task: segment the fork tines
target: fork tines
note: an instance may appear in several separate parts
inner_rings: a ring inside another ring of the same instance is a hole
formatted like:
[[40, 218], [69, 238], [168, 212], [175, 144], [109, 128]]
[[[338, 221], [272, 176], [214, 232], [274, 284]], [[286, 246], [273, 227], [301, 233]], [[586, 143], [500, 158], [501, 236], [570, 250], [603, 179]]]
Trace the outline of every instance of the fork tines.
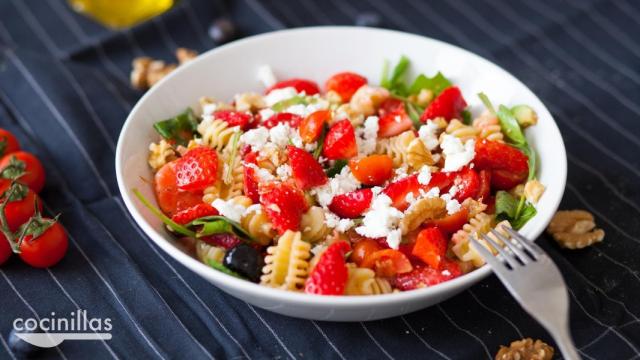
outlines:
[[[492, 236], [485, 234], [480, 234], [483, 239], [499, 254], [498, 258], [505, 262], [511, 269], [528, 264], [533, 261], [537, 261], [539, 257], [543, 252], [535, 243], [531, 242], [509, 227], [503, 225], [501, 229], [510, 235], [506, 235], [493, 229], [490, 230]], [[470, 239], [475, 248], [490, 265], [495, 266], [498, 262], [490, 251], [472, 236]], [[498, 244], [498, 241], [502, 242], [504, 245]]]

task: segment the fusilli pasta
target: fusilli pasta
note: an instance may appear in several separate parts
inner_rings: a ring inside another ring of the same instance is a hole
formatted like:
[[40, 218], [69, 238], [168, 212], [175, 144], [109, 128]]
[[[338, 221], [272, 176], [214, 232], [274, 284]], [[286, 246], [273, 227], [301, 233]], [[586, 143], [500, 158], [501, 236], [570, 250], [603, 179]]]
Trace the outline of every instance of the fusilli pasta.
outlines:
[[225, 255], [225, 248], [210, 245], [203, 241], [198, 240], [195, 246], [196, 250], [196, 255], [199, 260], [208, 265], [208, 260], [212, 260], [221, 264]]
[[312, 206], [301, 218], [300, 228], [302, 232], [302, 239], [312, 243], [324, 240], [330, 234], [331, 230], [325, 223], [325, 210], [317, 206]]
[[463, 142], [465, 142], [470, 139], [474, 139], [478, 135], [478, 131], [475, 127], [463, 124], [460, 120], [456, 119], [451, 120], [446, 128], [444, 133], [454, 136], [458, 138]]
[[[485, 213], [480, 213], [470, 220], [469, 223], [464, 225], [462, 229], [455, 233], [452, 238], [453, 245], [452, 250], [455, 255], [462, 261], [471, 261], [477, 267], [482, 266], [485, 262], [484, 260], [470, 244], [469, 237], [473, 236], [484, 246], [495, 254], [495, 250], [490, 247], [480, 235], [489, 233], [490, 237], [499, 244], [503, 243], [488, 232], [493, 228], [494, 217]], [[496, 231], [503, 235], [508, 236], [501, 226], [506, 226], [511, 227], [507, 220], [496, 225]]]
[[246, 212], [241, 219], [241, 224], [257, 242], [263, 245], [268, 245], [274, 238], [277, 234], [265, 212], [261, 205], [256, 205], [258, 208]]
[[482, 139], [486, 139], [494, 141], [498, 141], [502, 142], [504, 137], [498, 120], [496, 116], [491, 114], [487, 111], [473, 121], [473, 126], [478, 132], [478, 136]]
[[385, 279], [381, 278], [377, 278], [375, 273], [373, 270], [366, 268], [358, 268], [355, 264], [347, 264], [348, 270], [348, 278], [345, 290], [345, 295], [375, 295], [391, 293], [392, 289], [391, 284]]
[[216, 120], [212, 118], [206, 118], [197, 125], [197, 130], [201, 137], [202, 144], [208, 146], [215, 148], [221, 152], [229, 143], [236, 132], [240, 131], [240, 127], [229, 127], [226, 121]]
[[399, 226], [403, 235], [404, 235], [417, 228], [424, 222], [431, 219], [436, 219], [446, 215], [446, 204], [444, 200], [438, 197], [434, 197], [432, 198], [423, 198], [418, 200], [407, 209], [404, 216], [400, 222]]
[[149, 151], [148, 162], [154, 172], [158, 170], [168, 162], [176, 158], [175, 152], [170, 144], [163, 139], [156, 143], [151, 143], [149, 146]]
[[375, 152], [379, 154], [386, 154], [392, 159], [394, 167], [399, 167], [405, 163], [407, 163], [407, 150], [409, 145], [416, 137], [413, 131], [406, 131], [398, 135], [387, 139], [382, 139], [377, 142]]
[[304, 286], [305, 281], [309, 271], [310, 244], [301, 239], [301, 233], [288, 230], [279, 239], [277, 244], [266, 249], [268, 254], [265, 258], [265, 265], [263, 269], [263, 274], [261, 278], [261, 284], [272, 287], [276, 287], [288, 290], [301, 290]]

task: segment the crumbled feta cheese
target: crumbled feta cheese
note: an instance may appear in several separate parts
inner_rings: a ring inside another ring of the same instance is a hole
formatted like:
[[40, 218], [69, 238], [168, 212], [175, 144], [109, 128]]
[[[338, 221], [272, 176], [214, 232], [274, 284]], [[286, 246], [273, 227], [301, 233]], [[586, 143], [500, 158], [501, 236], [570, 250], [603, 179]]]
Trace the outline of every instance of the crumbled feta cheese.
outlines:
[[263, 84], [267, 88], [272, 86], [276, 84], [277, 81], [272, 69], [269, 65], [263, 65], [258, 68], [258, 78]]
[[455, 196], [458, 191], [459, 191], [459, 187], [456, 185], [454, 185], [449, 189], [449, 193], [451, 196]]
[[285, 123], [280, 123], [275, 126], [269, 130], [269, 137], [271, 142], [280, 147], [283, 147], [289, 144], [290, 135], [291, 133], [291, 129], [289, 125]]
[[318, 145], [317, 142], [312, 143], [306, 144], [305, 143], [304, 148], [305, 150], [309, 152], [316, 150]]
[[275, 89], [269, 92], [264, 98], [266, 105], [270, 107], [279, 102], [285, 100], [292, 98], [298, 94], [295, 88], [291, 87], [285, 87], [287, 88]]
[[445, 194], [440, 197], [446, 202], [446, 209], [448, 214], [451, 215], [456, 213], [461, 210], [461, 205], [457, 200], [453, 199], [452, 200], [452, 195], [448, 194]]
[[389, 232], [387, 236], [387, 244], [393, 249], [398, 249], [401, 241], [402, 235], [402, 233], [400, 229], [396, 229]]
[[267, 120], [274, 115], [275, 115], [275, 112], [270, 108], [265, 108], [259, 111], [259, 113], [262, 120], [262, 121], [266, 121]]
[[248, 207], [247, 208], [244, 214], [245, 215], [247, 215], [253, 213], [259, 214], [262, 213], [262, 205], [260, 204], [253, 204]]
[[392, 182], [395, 181], [399, 180], [408, 176], [408, 168], [407, 164], [402, 164], [402, 165], [394, 170], [395, 175], [392, 181]]
[[417, 200], [413, 192], [409, 192], [405, 197], [405, 201], [411, 205], [417, 201]]
[[450, 276], [451, 274], [451, 272], [450, 271], [445, 269], [446, 270], [444, 270], [440, 273], [444, 276]]
[[347, 231], [355, 225], [352, 219], [342, 219], [333, 213], [326, 211], [325, 214], [325, 224], [330, 228], [335, 228], [339, 232], [343, 233]]
[[382, 192], [383, 188], [379, 186], [375, 186], [371, 188], [371, 190], [373, 194], [373, 195], [377, 195]]
[[475, 156], [475, 140], [471, 139], [464, 143], [457, 137], [450, 135], [445, 135], [441, 144], [442, 151], [445, 157], [445, 165], [442, 171], [448, 172], [460, 170], [463, 167], [471, 162]]
[[417, 179], [419, 184], [424, 185], [428, 185], [431, 179], [431, 170], [429, 166], [427, 165], [423, 165], [419, 172]]
[[236, 203], [231, 200], [227, 201], [220, 199], [215, 199], [211, 204], [221, 215], [226, 217], [231, 220], [238, 222], [240, 221], [242, 216], [247, 209], [245, 206]]
[[432, 150], [436, 148], [439, 144], [438, 139], [436, 135], [436, 131], [438, 130], [438, 126], [432, 121], [428, 120], [426, 124], [420, 127], [418, 131], [419, 137], [423, 142], [427, 149]]
[[266, 169], [261, 168], [256, 165], [257, 164], [249, 163], [244, 163], [245, 168], [246, 167], [253, 168], [255, 171], [255, 173], [258, 178], [260, 182], [266, 182], [270, 181], [275, 180], [275, 177]]
[[207, 103], [209, 104], [204, 104], [202, 107], [202, 115], [205, 116], [211, 116], [218, 108], [218, 104], [216, 103]]
[[319, 244], [317, 245], [316, 245], [310, 250], [314, 255], [315, 256], [319, 255], [327, 249], [327, 245]]
[[292, 176], [292, 168], [287, 164], [283, 164], [276, 169], [276, 173], [278, 177], [282, 180], [286, 180]]
[[352, 174], [348, 166], [345, 166], [340, 173], [329, 179], [328, 183], [322, 186], [316, 187], [311, 190], [311, 194], [316, 195], [319, 204], [324, 207], [328, 206], [331, 202], [334, 196], [350, 192], [358, 189], [360, 183]]
[[260, 151], [266, 144], [268, 140], [270, 135], [269, 130], [263, 127], [257, 127], [259, 128], [249, 130], [241, 135], [240, 140], [243, 143], [251, 146], [253, 151]]
[[290, 106], [289, 106], [284, 112], [295, 114], [304, 117], [307, 115], [307, 106], [304, 104], [298, 104]]
[[375, 151], [377, 139], [377, 135], [379, 128], [379, 118], [376, 116], [369, 116], [365, 121], [363, 127], [358, 127], [356, 130], [356, 140], [359, 154], [363, 156], [369, 155]]
[[370, 209], [364, 215], [363, 224], [355, 229], [358, 234], [371, 238], [387, 237], [388, 246], [397, 250], [399, 243], [398, 233], [393, 231], [397, 229], [398, 222], [404, 217], [403, 213], [391, 205], [392, 201], [390, 197], [384, 194], [378, 194], [373, 200]]

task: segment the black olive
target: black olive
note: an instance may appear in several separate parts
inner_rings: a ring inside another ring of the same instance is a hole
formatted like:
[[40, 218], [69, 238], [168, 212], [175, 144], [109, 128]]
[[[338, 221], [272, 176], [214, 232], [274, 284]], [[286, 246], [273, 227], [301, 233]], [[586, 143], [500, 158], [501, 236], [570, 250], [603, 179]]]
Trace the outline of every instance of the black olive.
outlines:
[[264, 263], [261, 254], [256, 249], [245, 243], [242, 243], [227, 251], [223, 261], [223, 265], [254, 282], [259, 282], [262, 269]]
[[355, 19], [355, 26], [372, 27], [380, 27], [382, 23], [381, 17], [378, 13], [374, 12], [364, 12], [357, 15]]
[[222, 44], [230, 41], [234, 39], [236, 35], [236, 27], [230, 19], [226, 18], [219, 18], [214, 20], [213, 24], [209, 27], [208, 32], [209, 36], [213, 39], [216, 44]]
[[[15, 329], [12, 329], [7, 341], [10, 348], [19, 358], [24, 358], [33, 356], [40, 352], [43, 349], [27, 342], [18, 337]], [[24, 330], [19, 331], [21, 334], [34, 333], [43, 333], [45, 332], [38, 328], [32, 331]]]

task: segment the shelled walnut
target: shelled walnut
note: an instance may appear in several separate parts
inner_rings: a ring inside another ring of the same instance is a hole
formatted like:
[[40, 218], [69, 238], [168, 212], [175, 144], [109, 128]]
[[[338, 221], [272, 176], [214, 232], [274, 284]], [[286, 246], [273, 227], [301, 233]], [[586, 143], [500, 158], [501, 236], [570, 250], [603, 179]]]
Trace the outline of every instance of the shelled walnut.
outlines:
[[597, 228], [592, 214], [583, 210], [572, 210], [568, 211], [558, 211], [553, 218], [547, 229], [548, 233], [552, 235], [557, 242], [563, 247], [571, 249], [581, 249], [603, 240], [605, 234], [604, 230]]
[[552, 347], [540, 340], [533, 340], [529, 338], [524, 339], [512, 342], [509, 347], [501, 346], [495, 357], [495, 360], [551, 360], [554, 354], [554, 350]]
[[150, 88], [179, 66], [191, 60], [197, 56], [197, 52], [196, 51], [184, 48], [178, 48], [175, 55], [179, 62], [179, 64], [167, 63], [161, 60], [153, 59], [149, 57], [138, 57], [133, 60], [132, 65], [132, 70], [130, 76], [131, 85], [135, 88], [142, 90]]

